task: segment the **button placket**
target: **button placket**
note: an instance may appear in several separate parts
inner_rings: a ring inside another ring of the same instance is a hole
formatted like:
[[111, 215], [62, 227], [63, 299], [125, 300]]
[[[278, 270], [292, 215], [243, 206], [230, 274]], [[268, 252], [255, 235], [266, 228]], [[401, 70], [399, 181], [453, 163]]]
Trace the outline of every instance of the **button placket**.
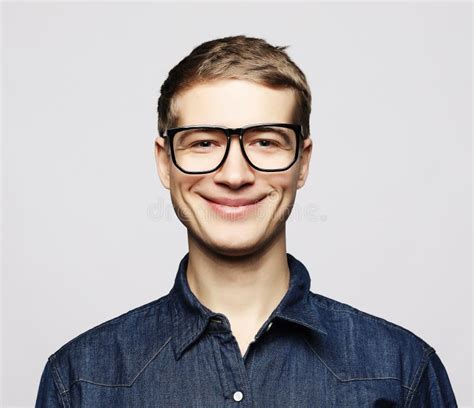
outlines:
[[[227, 403], [222, 406], [230, 407], [239, 405], [241, 407], [252, 407], [252, 401], [250, 395], [250, 387], [248, 381], [247, 373], [239, 352], [237, 342], [230, 329], [230, 325], [226, 317], [217, 314], [209, 318], [216, 330], [213, 330], [213, 335], [209, 337], [212, 343], [215, 355], [219, 375], [225, 396], [227, 397]], [[221, 330], [217, 329], [221, 326]]]

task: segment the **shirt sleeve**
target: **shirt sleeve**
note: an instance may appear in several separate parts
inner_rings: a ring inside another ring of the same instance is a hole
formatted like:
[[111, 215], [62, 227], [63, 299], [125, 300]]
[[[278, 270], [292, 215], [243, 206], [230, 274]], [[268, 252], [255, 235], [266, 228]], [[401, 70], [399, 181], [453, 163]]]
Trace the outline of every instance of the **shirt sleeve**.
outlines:
[[453, 408], [458, 407], [452, 387], [445, 368], [436, 352], [432, 351], [430, 355], [420, 378], [412, 395], [412, 402], [407, 405], [411, 408], [420, 408], [424, 407], [437, 408]]
[[65, 407], [61, 399], [52, 374], [51, 367], [51, 363], [52, 362], [48, 361], [45, 366], [40, 380], [39, 388], [35, 404], [35, 408], [63, 408]]

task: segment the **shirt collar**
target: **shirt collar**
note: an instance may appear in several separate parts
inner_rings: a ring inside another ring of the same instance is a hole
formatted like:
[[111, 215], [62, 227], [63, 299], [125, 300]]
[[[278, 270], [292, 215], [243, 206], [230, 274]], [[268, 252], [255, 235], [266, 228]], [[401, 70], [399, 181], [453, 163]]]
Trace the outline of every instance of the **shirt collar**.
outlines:
[[[180, 262], [173, 287], [170, 292], [172, 309], [173, 335], [172, 342], [176, 359], [179, 359], [184, 352], [192, 343], [198, 339], [208, 325], [210, 319], [221, 314], [212, 311], [203, 305], [192, 292], [188, 284], [186, 272], [189, 256], [188, 252]], [[300, 325], [325, 335], [327, 331], [322, 322], [319, 310], [311, 300], [310, 289], [311, 278], [305, 266], [291, 254], [287, 253], [287, 259], [290, 272], [290, 278], [289, 287], [285, 295], [278, 305], [271, 314], [256, 336], [258, 338], [273, 318], [277, 317]]]

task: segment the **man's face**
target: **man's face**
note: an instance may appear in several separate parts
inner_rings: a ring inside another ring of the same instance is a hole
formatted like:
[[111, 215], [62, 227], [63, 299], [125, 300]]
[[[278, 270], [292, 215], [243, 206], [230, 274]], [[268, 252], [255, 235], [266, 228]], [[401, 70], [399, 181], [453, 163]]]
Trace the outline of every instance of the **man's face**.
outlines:
[[[214, 252], [225, 255], [240, 256], [249, 254], [279, 238], [284, 237], [286, 220], [291, 212], [297, 189], [303, 186], [307, 175], [311, 150], [311, 138], [304, 139], [302, 152], [297, 162], [287, 170], [279, 172], [261, 172], [251, 167], [243, 157], [237, 135], [233, 135], [227, 160], [220, 168], [210, 174], [192, 175], [183, 173], [174, 165], [164, 149], [164, 139], [158, 136], [155, 152], [160, 179], [165, 188], [170, 189], [172, 202], [178, 217], [187, 228], [190, 239]], [[235, 79], [222, 79], [196, 85], [178, 96], [176, 102], [179, 123], [175, 126], [204, 125], [215, 125], [233, 128], [262, 123], [292, 123], [292, 115], [296, 97], [291, 89], [274, 89], [248, 81]], [[211, 203], [225, 199], [259, 200], [256, 204], [244, 206], [226, 205]]]

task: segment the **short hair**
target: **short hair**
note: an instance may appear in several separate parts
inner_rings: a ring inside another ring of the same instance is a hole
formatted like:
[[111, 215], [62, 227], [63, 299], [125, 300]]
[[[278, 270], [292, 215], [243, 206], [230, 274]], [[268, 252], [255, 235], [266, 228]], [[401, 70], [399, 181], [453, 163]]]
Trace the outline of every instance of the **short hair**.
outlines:
[[204, 83], [216, 79], [243, 79], [274, 88], [289, 88], [295, 90], [296, 100], [295, 110], [293, 114], [293, 120], [302, 125], [302, 136], [306, 139], [310, 134], [311, 92], [305, 76], [301, 70], [292, 60], [284, 50], [289, 46], [272, 46], [263, 39], [239, 35], [225, 37], [205, 42], [193, 49], [191, 53], [170, 70], [167, 78], [161, 87], [158, 103], [158, 130], [161, 135], [168, 129], [176, 126], [178, 119], [175, 101], [178, 94], [200, 83]]

